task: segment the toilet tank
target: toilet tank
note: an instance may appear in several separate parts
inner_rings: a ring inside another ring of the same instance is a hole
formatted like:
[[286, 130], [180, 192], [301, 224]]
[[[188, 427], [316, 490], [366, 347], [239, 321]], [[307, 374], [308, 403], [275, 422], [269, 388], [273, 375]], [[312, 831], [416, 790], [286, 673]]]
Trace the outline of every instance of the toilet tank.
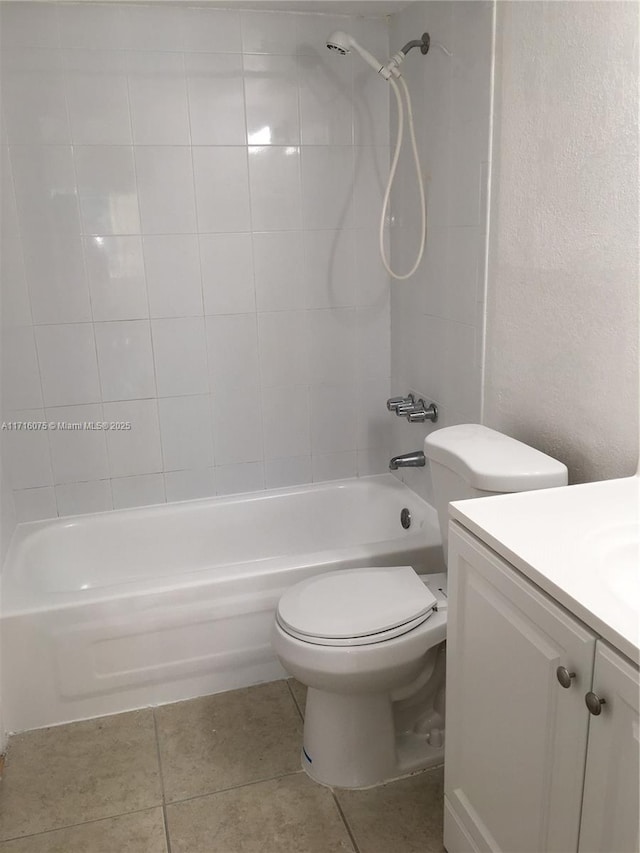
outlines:
[[485, 496], [564, 486], [568, 480], [568, 471], [563, 463], [517, 440], [479, 424], [463, 424], [436, 430], [425, 439], [424, 450], [431, 472], [434, 498], [442, 537], [445, 562], [448, 556], [448, 504], [452, 501]]

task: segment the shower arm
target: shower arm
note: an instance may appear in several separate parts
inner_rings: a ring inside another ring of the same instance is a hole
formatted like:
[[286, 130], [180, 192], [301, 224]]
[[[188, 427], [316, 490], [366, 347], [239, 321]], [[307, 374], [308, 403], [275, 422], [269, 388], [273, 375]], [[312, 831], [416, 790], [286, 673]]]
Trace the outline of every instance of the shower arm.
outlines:
[[399, 51], [406, 56], [411, 49], [418, 47], [424, 56], [428, 53], [430, 46], [430, 34], [425, 32], [420, 40], [414, 40], [410, 41]]
[[431, 41], [429, 33], [425, 32], [420, 40], [413, 40], [409, 42], [391, 58], [385, 67], [393, 76], [397, 78], [401, 76], [399, 67], [405, 59], [409, 51], [414, 48], [420, 48], [421, 53], [424, 55], [428, 53]]

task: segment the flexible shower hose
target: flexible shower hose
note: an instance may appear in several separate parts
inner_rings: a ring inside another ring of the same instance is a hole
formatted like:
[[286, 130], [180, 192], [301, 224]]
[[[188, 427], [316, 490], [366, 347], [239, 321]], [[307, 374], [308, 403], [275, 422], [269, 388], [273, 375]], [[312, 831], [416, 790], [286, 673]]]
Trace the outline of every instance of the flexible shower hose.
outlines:
[[424, 251], [426, 236], [426, 207], [423, 180], [415, 136], [411, 100], [407, 85], [402, 76], [398, 78], [403, 89], [407, 103], [407, 111], [410, 137], [418, 182], [421, 210], [421, 234], [420, 245], [416, 261], [408, 273], [402, 274], [395, 273], [391, 268], [385, 254], [384, 241], [384, 229], [386, 214], [389, 203], [391, 190], [394, 180], [403, 139], [404, 123], [404, 114], [403, 103], [399, 87], [392, 77], [388, 80], [395, 94], [398, 111], [398, 129], [396, 143], [383, 203], [380, 222], [379, 235], [379, 245], [381, 258], [384, 266], [390, 276], [397, 280], [405, 280], [412, 276], [420, 264]]

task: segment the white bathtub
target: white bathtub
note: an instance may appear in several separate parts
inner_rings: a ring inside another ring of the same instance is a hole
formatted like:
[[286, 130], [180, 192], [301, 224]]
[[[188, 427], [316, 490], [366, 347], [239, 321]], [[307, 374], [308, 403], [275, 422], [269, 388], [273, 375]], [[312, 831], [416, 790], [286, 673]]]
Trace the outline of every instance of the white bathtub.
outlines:
[[[312, 574], [365, 565], [413, 565], [421, 574], [443, 570], [436, 511], [389, 474], [373, 477], [52, 520], [18, 525], [2, 574], [1, 619], [3, 721], [10, 732], [30, 729], [223, 691], [285, 676], [271, 650], [269, 638], [276, 602], [286, 587]], [[413, 522], [407, 531], [400, 525], [401, 508], [409, 507]]]

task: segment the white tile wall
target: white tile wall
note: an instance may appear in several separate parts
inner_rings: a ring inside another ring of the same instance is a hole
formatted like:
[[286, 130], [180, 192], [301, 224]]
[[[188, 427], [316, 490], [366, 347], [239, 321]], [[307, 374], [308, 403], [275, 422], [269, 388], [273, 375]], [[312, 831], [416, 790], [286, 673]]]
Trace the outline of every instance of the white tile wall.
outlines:
[[[90, 512], [99, 512], [112, 509], [113, 505], [111, 482], [107, 480], [93, 480], [95, 481], [61, 484], [56, 487], [55, 494], [57, 501], [57, 507], [59, 515], [72, 515]], [[40, 492], [40, 489], [36, 489], [31, 492]]]
[[75, 49], [63, 52], [63, 61], [67, 81], [67, 101], [72, 142], [79, 145], [107, 144], [112, 145], [126, 145], [132, 142], [131, 122], [128, 102], [127, 55], [120, 51], [88, 51]]
[[9, 412], [5, 413], [11, 430], [7, 435], [8, 463], [8, 473], [13, 489], [33, 488], [53, 484], [53, 478], [47, 432], [37, 429], [31, 432], [17, 427], [13, 430], [13, 424], [35, 421], [41, 424], [45, 422], [45, 412], [41, 408], [32, 410]]
[[96, 236], [84, 238], [84, 253], [94, 321], [141, 319], [149, 316], [142, 237], [137, 236]]
[[95, 339], [103, 400], [112, 401], [147, 398], [155, 396], [156, 388], [150, 328], [148, 320], [129, 320], [95, 324]]
[[166, 502], [166, 495], [163, 475], [161, 473], [124, 477], [112, 479], [111, 484], [113, 496], [113, 508], [119, 509]]
[[135, 161], [142, 233], [151, 234], [195, 233], [197, 229], [192, 156], [188, 147], [155, 146], [137, 146], [135, 150]]
[[207, 318], [207, 327], [210, 385], [221, 397], [237, 388], [250, 389], [257, 388], [259, 384], [259, 371], [257, 329], [255, 314], [238, 314]]
[[[61, 52], [35, 47], [19, 47], [11, 45], [3, 49], [2, 56], [3, 65], [6, 70], [7, 80], [3, 84], [3, 107], [7, 124], [7, 136], [11, 144], [62, 144], [70, 141], [70, 136], [65, 96], [64, 76]], [[29, 107], [23, 110], [25, 103]]]
[[36, 339], [43, 397], [46, 406], [58, 406], [73, 405], [100, 401], [101, 395], [96, 354], [96, 348], [94, 327], [89, 323], [75, 324], [43, 325], [36, 327]]
[[[252, 313], [256, 311], [256, 286], [254, 282], [254, 276], [252, 252], [252, 237], [250, 233], [214, 234], [200, 236], [200, 256], [205, 315]], [[274, 258], [274, 266], [277, 275], [278, 264]]]
[[[106, 479], [109, 473], [105, 432], [97, 430], [87, 430], [77, 431], [60, 429], [51, 432], [48, 437], [55, 485]], [[98, 404], [80, 406], [54, 407], [46, 409], [47, 420], [53, 422], [89, 422], [102, 420], [102, 407]]]
[[204, 469], [200, 469], [165, 472], [164, 476], [167, 501], [177, 501], [210, 497], [216, 495], [214, 468], [208, 468]]
[[30, 489], [14, 490], [13, 495], [16, 519], [18, 523], [38, 520], [56, 516], [58, 512], [54, 487], [39, 487]]
[[219, 495], [247, 492], [265, 489], [264, 466], [262, 462], [245, 463], [228, 465], [224, 464], [216, 467], [216, 490]]
[[262, 405], [264, 448], [264, 459], [269, 460], [308, 456], [311, 452], [311, 436], [308, 391], [306, 386], [287, 385], [262, 390]]
[[34, 337], [32, 328], [28, 326], [16, 326], [2, 329], [2, 351], [1, 356], [3, 364], [12, 365], [12, 369], [6, 372], [6, 380], [3, 384], [2, 390], [4, 411], [13, 411], [19, 409], [37, 408], [43, 405], [42, 390], [39, 376], [37, 355]]
[[136, 145], [189, 145], [190, 139], [188, 99], [183, 55], [178, 53], [144, 52], [132, 51], [127, 56], [130, 107], [133, 133], [133, 140]]
[[200, 272], [200, 268], [198, 239], [196, 235], [164, 235], [145, 237], [143, 243], [150, 313], [151, 317], [158, 318], [201, 316], [203, 311], [203, 287]]
[[225, 394], [213, 399], [212, 412], [214, 452], [216, 463], [223, 465], [261, 461], [263, 456], [262, 421], [259, 399], [255, 399], [255, 390], [242, 387], [229, 389]]
[[131, 424], [130, 429], [110, 429], [106, 432], [107, 448], [112, 476], [123, 476], [158, 472], [162, 470], [162, 457], [157, 400], [137, 400], [137, 401], [105, 403], [103, 407], [105, 421], [110, 424]]
[[[185, 64], [187, 76], [191, 137], [194, 145], [245, 145], [245, 122], [242, 55], [199, 53], [201, 54], [185, 54]], [[218, 119], [222, 113], [225, 117], [224, 122]]]
[[211, 428], [211, 403], [208, 395], [200, 395], [159, 399], [159, 415], [164, 467], [169, 471], [186, 470], [212, 467], [214, 462]]
[[193, 163], [196, 193], [197, 212], [199, 228], [203, 233], [249, 231], [251, 223], [246, 149], [241, 146], [210, 146], [193, 148]]
[[314, 480], [328, 480], [341, 479], [347, 476], [355, 476], [357, 471], [357, 454], [352, 451], [326, 454], [322, 453], [315, 453], [312, 458], [313, 476]]
[[280, 459], [268, 460], [265, 463], [265, 482], [267, 488], [276, 488], [304, 484], [312, 480], [311, 456], [308, 455], [303, 457], [292, 457]]
[[[310, 341], [309, 328], [310, 317], [308, 312], [302, 311], [261, 312], [258, 317], [258, 328], [261, 384], [264, 389], [285, 384], [294, 385], [307, 385], [310, 381], [309, 356], [309, 345]], [[282, 346], [283, 341], [287, 341], [287, 347]]]
[[77, 188], [80, 201], [83, 233], [93, 235], [126, 234], [140, 234], [140, 220], [136, 188], [136, 181], [132, 146], [121, 146], [94, 145], [74, 147], [74, 160], [77, 179]]
[[208, 393], [207, 369], [207, 356], [204, 326], [204, 318], [199, 317], [191, 318], [160, 319], [152, 321], [153, 345], [154, 349], [157, 389], [158, 397]]
[[265, 488], [387, 470], [389, 426], [384, 403], [389, 393], [389, 283], [376, 257], [377, 205], [382, 194], [388, 159], [388, 87], [352, 60], [332, 56], [323, 45], [328, 32], [339, 27], [358, 34], [377, 51], [387, 54], [387, 20], [264, 11], [241, 12], [193, 6], [18, 2], [1, 4], [3, 190], [2, 194], [3, 416], [29, 421], [131, 422], [131, 430], [22, 431], [3, 435], [19, 520]]
[[[483, 0], [453, 2], [415, 2], [391, 18], [390, 45], [402, 44], [411, 33], [429, 31], [433, 46], [426, 58], [411, 54], [402, 68], [412, 95], [423, 174], [427, 175], [428, 220], [427, 243], [424, 259], [413, 279], [391, 288], [391, 360], [394, 395], [412, 390], [438, 403], [440, 414], [437, 427], [480, 420], [482, 321], [484, 306], [484, 259], [486, 239], [482, 203], [486, 203], [486, 183], [489, 140], [492, 4]], [[418, 244], [417, 218], [418, 204], [413, 166], [409, 157], [401, 159], [397, 192], [392, 195], [392, 211], [397, 226], [391, 231], [391, 264], [402, 271], [408, 266]], [[393, 419], [393, 454], [417, 449], [433, 425], [420, 426]], [[378, 320], [371, 308], [361, 312], [361, 363], [370, 364], [368, 354], [377, 335]], [[403, 480], [429, 498], [427, 478], [401, 471]], [[434, 42], [442, 42], [452, 53], [451, 58], [435, 47]]]
[[[300, 230], [301, 224], [300, 148], [293, 146], [272, 146], [266, 145], [250, 145], [248, 149], [249, 161], [249, 177], [251, 184], [251, 218], [253, 229], [259, 231]], [[231, 209], [232, 214], [237, 215], [237, 201]], [[265, 143], [271, 137], [266, 134]], [[241, 195], [239, 201], [243, 201]]]
[[350, 451], [355, 445], [357, 426], [357, 399], [354, 386], [350, 384], [320, 385], [313, 388], [311, 394], [311, 415], [312, 423], [311, 438], [313, 451], [321, 454]]

